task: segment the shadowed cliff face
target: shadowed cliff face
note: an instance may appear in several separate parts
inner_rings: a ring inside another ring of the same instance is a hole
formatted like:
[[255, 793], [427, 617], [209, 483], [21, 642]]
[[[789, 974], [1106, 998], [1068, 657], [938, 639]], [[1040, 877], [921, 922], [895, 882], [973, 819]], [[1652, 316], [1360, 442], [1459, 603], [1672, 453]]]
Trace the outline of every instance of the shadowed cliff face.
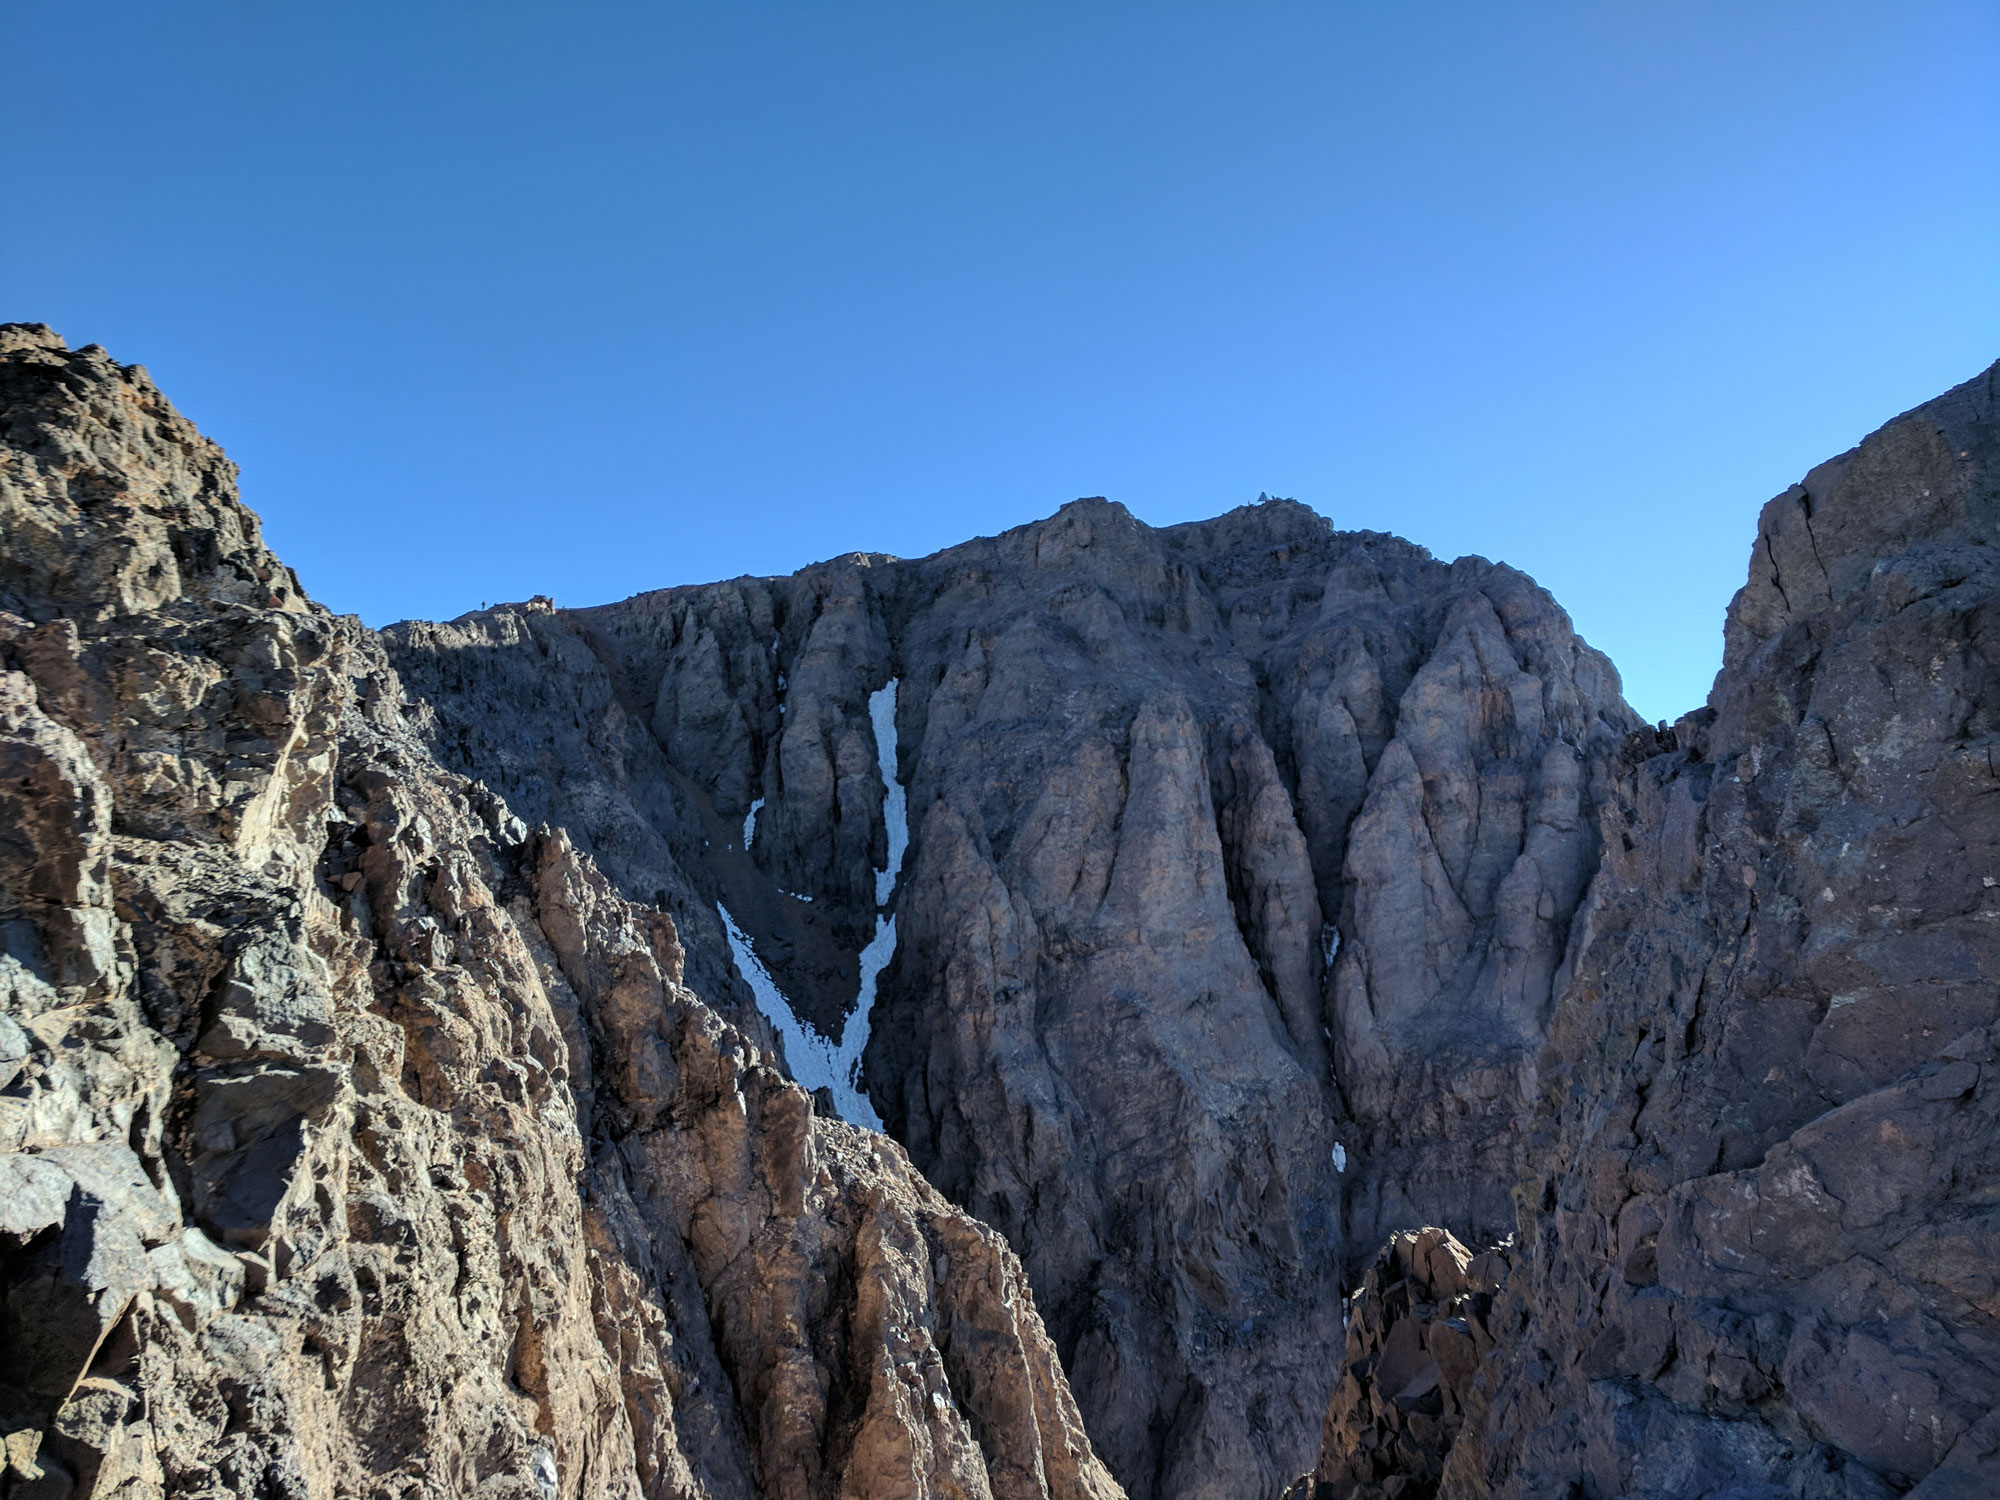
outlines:
[[[1897, 420], [1764, 507], [1747, 582], [1728, 610], [1725, 662], [1706, 709], [1626, 744], [1603, 815], [1607, 853], [1584, 908], [1543, 1057], [1512, 1273], [1487, 1323], [1498, 1342], [1475, 1375], [1442, 1354], [1399, 1394], [1368, 1356], [1427, 1345], [1440, 1310], [1400, 1283], [1358, 1293], [1343, 1396], [1329, 1412], [1318, 1476], [1320, 1500], [1430, 1495], [1466, 1500], [1573, 1495], [1635, 1499], [1966, 1500], [2000, 1494], [2000, 1089], [2000, 660], [1999, 367]], [[1450, 1420], [1411, 1424], [1424, 1399]]]
[[[0, 325], [0, 1278], [0, 1489], [10, 1496], [714, 1497], [1113, 1500], [1014, 1252], [925, 1182], [890, 1140], [816, 1115], [745, 992], [708, 1005], [687, 983], [728, 974], [726, 947], [690, 963], [668, 908], [692, 889], [645, 820], [575, 809], [621, 872], [655, 878], [659, 901], [626, 899], [563, 829], [530, 830], [499, 796], [439, 764], [376, 635], [313, 606], [262, 545], [227, 462], [132, 368], [33, 326]], [[628, 795], [670, 804], [678, 785], [657, 758]], [[523, 622], [511, 646], [555, 656], [574, 638]], [[606, 694], [592, 731], [629, 733]], [[592, 702], [582, 677], [560, 697], [571, 713]]]
[[1537, 1496], [1571, 1479], [1601, 1493], [1886, 1496], [1921, 1478], [1921, 1500], [2000, 1494], [1999, 1095], [1993, 1080], [2000, 983], [2000, 477], [1994, 370], [1887, 426], [1764, 507], [1747, 583], [1728, 611], [1725, 664], [1706, 709], [1624, 758], [1579, 956], [1550, 1040], [1524, 1228], [1533, 1250], [1516, 1297], [1526, 1320], [1478, 1443], [1454, 1458], [1459, 1495]]
[[[567, 824], [629, 893], [661, 890], [691, 947], [726, 954], [719, 901], [796, 1011], [836, 1041], [868, 1027], [862, 1081], [885, 1126], [945, 1194], [1003, 1232], [1024, 1261], [1099, 1450], [1132, 1493], [1148, 1496], [1272, 1495], [1309, 1463], [1335, 1369], [1342, 1282], [1395, 1226], [1437, 1219], [1473, 1239], [1504, 1233], [1553, 980], [1597, 857], [1596, 818], [1611, 750], [1633, 726], [1610, 669], [1531, 580], [1475, 558], [1445, 565], [1392, 536], [1341, 532], [1289, 501], [1158, 532], [1103, 500], [1076, 502], [1050, 520], [914, 562], [855, 555], [784, 578], [671, 590], [596, 610], [512, 608], [387, 633], [445, 760], [484, 777], [529, 817]], [[890, 781], [907, 807], [907, 852], [891, 867]], [[893, 684], [895, 755], [869, 707]], [[887, 930], [895, 955], [878, 977], [862, 958]]]

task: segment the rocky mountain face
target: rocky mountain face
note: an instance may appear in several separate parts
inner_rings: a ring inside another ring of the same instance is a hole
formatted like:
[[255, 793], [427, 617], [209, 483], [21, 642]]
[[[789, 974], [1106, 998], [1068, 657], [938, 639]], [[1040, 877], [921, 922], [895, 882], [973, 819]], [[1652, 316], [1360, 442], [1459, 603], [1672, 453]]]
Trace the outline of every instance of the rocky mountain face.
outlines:
[[1529, 1497], [1571, 1482], [1598, 1493], [1878, 1497], [1910, 1487], [1925, 1500], [2000, 1494], [2000, 1091], [1995, 1049], [2000, 990], [2000, 366], [1886, 427], [1765, 506], [1746, 584], [1728, 610], [1725, 664], [1706, 709], [1623, 758], [1605, 838], [1613, 854], [1598, 876], [1545, 1061], [1522, 1229], [1531, 1253], [1515, 1300], [1527, 1321], [1496, 1381], [1480, 1442], [1453, 1456], [1459, 1493]]
[[1994, 372], [1891, 425], [1767, 507], [1711, 704], [1667, 731], [1637, 725], [1609, 668], [1530, 579], [1270, 503], [1159, 531], [1103, 500], [914, 562], [872, 555], [573, 611], [544, 600], [376, 633], [323, 611], [264, 547], [227, 463], [134, 368], [16, 324], [0, 329], [0, 1412], [5, 1495], [700, 1497], [1220, 1500], [1294, 1492], [1326, 1500], [1875, 1500], [2000, 1494], [1994, 1039], [2000, 1023]]
[[1472, 1239], [1505, 1233], [1555, 976], [1599, 854], [1597, 825], [1617, 745], [1635, 727], [1612, 672], [1530, 579], [1474, 558], [1446, 565], [1395, 537], [1343, 532], [1289, 501], [1159, 531], [1096, 499], [1046, 521], [912, 562], [855, 554], [793, 575], [663, 591], [597, 610], [557, 611], [543, 601], [385, 633], [440, 759], [489, 783], [528, 819], [566, 826], [624, 891], [670, 908], [705, 990], [751, 1004], [736, 967], [783, 1029], [792, 1070], [901, 1142], [930, 1182], [1003, 1235], [1022, 1258], [1099, 1452], [1131, 1494], [1147, 1497], [1276, 1495], [1312, 1458], [1337, 1367], [1342, 1291], [1392, 1229], [1437, 1219]]
[[[0, 1421], [7, 1496], [792, 1497], [950, 1496], [1109, 1500], [1120, 1492], [1094, 1453], [1020, 1264], [1001, 1236], [949, 1203], [887, 1138], [825, 1117], [779, 1067], [776, 1039], [715, 951], [690, 962], [665, 900], [630, 900], [566, 830], [528, 825], [487, 787], [443, 767], [377, 636], [312, 604], [264, 547], [224, 457], [169, 406], [143, 372], [34, 326], [0, 326], [0, 1221]], [[647, 854], [606, 846], [622, 876]]]
[[[2000, 733], [2000, 365], [1817, 469], [1763, 509], [1747, 582], [1728, 610], [1725, 663], [1705, 710], [1627, 741], [1604, 812], [1606, 854], [1583, 912], [1541, 1066], [1513, 1268], [1492, 1317], [1497, 1344], [1471, 1376], [1443, 1352], [1372, 1406], [1336, 1397], [1317, 1474], [1323, 1500], [1433, 1493], [1464, 1500], [1565, 1495], [1673, 1500], [1965, 1500], [2000, 1495]], [[1396, 1385], [1391, 1352], [1425, 1345], [1438, 1312], [1417, 1281], [1378, 1276], [1357, 1294], [1343, 1390]], [[1432, 1424], [1396, 1451], [1387, 1442], [1426, 1377], [1459, 1404], [1463, 1427]]]

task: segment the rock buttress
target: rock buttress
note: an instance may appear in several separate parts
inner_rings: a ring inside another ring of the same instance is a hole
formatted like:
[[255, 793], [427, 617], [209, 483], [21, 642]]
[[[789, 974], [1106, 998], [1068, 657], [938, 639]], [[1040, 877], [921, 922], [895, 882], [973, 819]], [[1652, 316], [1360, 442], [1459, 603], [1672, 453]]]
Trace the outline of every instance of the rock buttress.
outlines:
[[[1355, 1400], [1330, 1408], [1316, 1492], [1340, 1499], [1437, 1492], [1451, 1500], [1523, 1500], [1555, 1494], [1635, 1500], [1968, 1500], [2000, 1493], [2000, 1095], [1993, 1086], [2000, 1026], [2000, 456], [1995, 369], [1888, 425], [1763, 508], [1747, 581], [1726, 617], [1725, 663], [1705, 710], [1626, 742], [1603, 815], [1605, 856], [1583, 913], [1543, 1057], [1512, 1267], [1488, 1320], [1497, 1343], [1459, 1395], [1455, 1428], [1350, 1420]], [[1368, 1300], [1376, 1344], [1415, 1347], [1436, 1323], [1406, 1295]]]
[[1522, 1226], [1528, 1260], [1509, 1285], [1523, 1319], [1477, 1441], [1454, 1453], [1448, 1493], [1527, 1497], [1573, 1482], [1589, 1493], [1655, 1496], [1729, 1492], [1868, 1500], [1906, 1491], [1934, 1500], [2000, 1492], [2000, 1309], [1993, 1276], [2000, 1263], [2000, 1092], [1993, 1087], [2000, 981], [2000, 445], [1994, 370], [1891, 423], [1763, 508], [1747, 582], [1727, 613], [1724, 666], [1705, 710], [1628, 748], [1577, 960], [1550, 1035]]
[[1091, 1448], [1019, 1263], [999, 1236], [947, 1203], [885, 1138], [822, 1118], [781, 1069], [755, 1011], [707, 1006], [690, 987], [669, 899], [628, 901], [560, 828], [530, 829], [502, 798], [433, 759], [427, 725], [370, 631], [315, 607], [263, 546], [225, 458], [170, 407], [141, 371], [27, 325], [0, 334], [0, 1179], [0, 1401], [8, 1494], [481, 1497], [1103, 1497], [1119, 1494]]

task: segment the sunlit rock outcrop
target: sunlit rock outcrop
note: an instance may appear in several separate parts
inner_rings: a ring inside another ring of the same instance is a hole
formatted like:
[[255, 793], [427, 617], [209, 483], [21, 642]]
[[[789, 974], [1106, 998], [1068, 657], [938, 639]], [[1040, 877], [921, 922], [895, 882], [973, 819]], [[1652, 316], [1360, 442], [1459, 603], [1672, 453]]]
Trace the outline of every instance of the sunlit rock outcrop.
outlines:
[[1667, 730], [1637, 724], [1611, 670], [1532, 580], [1270, 502], [1160, 530], [1102, 499], [914, 562], [857, 553], [781, 578], [686, 586], [582, 611], [541, 600], [376, 633], [316, 607], [263, 545], [228, 464], [134, 368], [18, 324], [0, 339], [0, 1421], [8, 1494], [797, 1497], [1251, 1497], [1666, 1500], [1963, 1500], [2000, 1486], [1994, 1035], [2000, 1016], [1993, 373], [1899, 420], [1767, 506], [1711, 703]]
[[[375, 634], [314, 606], [263, 546], [226, 460], [133, 368], [32, 326], [0, 326], [0, 760], [0, 1404], [10, 1496], [792, 1497], [1112, 1497], [1016, 1257], [997, 1234], [950, 1205], [885, 1137], [825, 1118], [780, 1068], [771, 1031], [746, 997], [699, 998], [668, 903], [689, 885], [655, 844], [612, 850], [625, 877], [657, 860], [660, 900], [629, 900], [562, 828], [532, 828], [485, 785], [445, 769]], [[727, 975], [727, 949], [705, 956], [702, 974]]]

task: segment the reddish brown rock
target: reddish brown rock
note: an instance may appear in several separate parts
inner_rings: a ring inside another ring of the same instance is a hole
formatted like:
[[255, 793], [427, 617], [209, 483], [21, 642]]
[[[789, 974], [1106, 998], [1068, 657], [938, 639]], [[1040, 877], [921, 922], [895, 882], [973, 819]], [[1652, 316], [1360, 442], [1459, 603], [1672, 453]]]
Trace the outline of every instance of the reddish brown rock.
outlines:
[[685, 985], [682, 942], [667, 912], [624, 898], [560, 829], [531, 832], [498, 796], [436, 763], [376, 636], [307, 602], [235, 497], [232, 468], [132, 369], [31, 326], [0, 328], [0, 867], [0, 1400], [8, 1495], [854, 1497], [1112, 1498], [1017, 1260], [997, 1235], [946, 1202], [884, 1138], [824, 1119], [782, 1071], [755, 1010], [711, 1008]]
[[1479, 1367], [1509, 1329], [1496, 1325], [1494, 1305], [1510, 1268], [1505, 1246], [1474, 1254], [1443, 1229], [1429, 1228], [1394, 1235], [1347, 1301], [1343, 1373], [1324, 1418], [1319, 1466], [1288, 1491], [1288, 1500], [1433, 1500], [1446, 1460], [1463, 1425]]

